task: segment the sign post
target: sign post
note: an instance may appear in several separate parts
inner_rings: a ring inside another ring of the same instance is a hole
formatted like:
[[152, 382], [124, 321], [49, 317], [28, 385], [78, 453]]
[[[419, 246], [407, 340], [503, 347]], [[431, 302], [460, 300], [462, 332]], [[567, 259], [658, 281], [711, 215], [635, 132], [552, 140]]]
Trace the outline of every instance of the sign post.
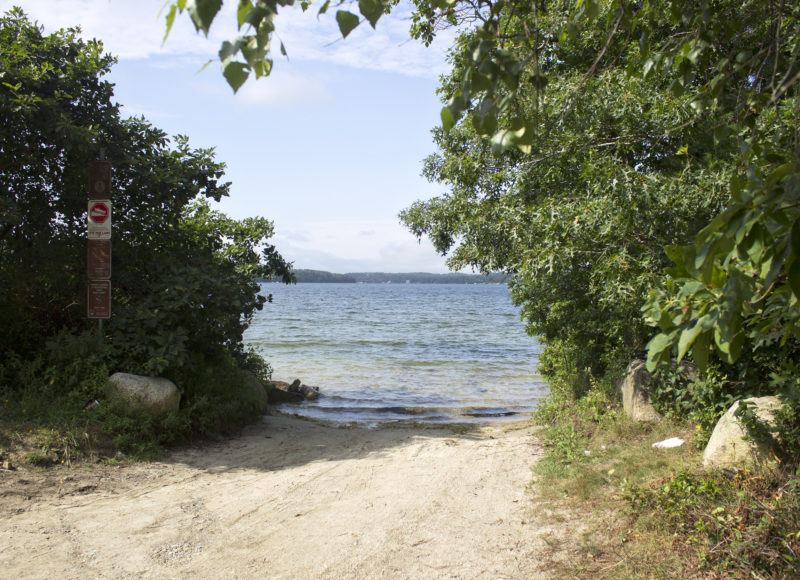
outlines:
[[111, 223], [112, 219], [111, 190], [111, 164], [107, 161], [93, 161], [89, 167], [89, 197], [87, 213], [87, 318], [98, 319], [99, 328], [102, 335], [102, 321], [111, 317]]

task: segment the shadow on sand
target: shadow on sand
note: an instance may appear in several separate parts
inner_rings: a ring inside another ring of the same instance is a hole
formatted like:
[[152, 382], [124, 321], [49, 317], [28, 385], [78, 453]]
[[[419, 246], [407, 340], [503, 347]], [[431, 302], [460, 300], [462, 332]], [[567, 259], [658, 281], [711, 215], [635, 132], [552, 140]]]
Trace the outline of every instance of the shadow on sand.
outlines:
[[[459, 439], [482, 439], [490, 437], [495, 428], [509, 423], [428, 425], [406, 424], [368, 428], [355, 426], [338, 426], [296, 416], [274, 414], [263, 416], [260, 422], [246, 427], [239, 433], [229, 438], [173, 451], [163, 462], [169, 464], [181, 464], [192, 468], [215, 472], [246, 470], [275, 471], [316, 462], [333, 462], [370, 456], [380, 456], [399, 446], [410, 445], [429, 439], [451, 439], [454, 443]], [[527, 421], [515, 422], [528, 425]]]

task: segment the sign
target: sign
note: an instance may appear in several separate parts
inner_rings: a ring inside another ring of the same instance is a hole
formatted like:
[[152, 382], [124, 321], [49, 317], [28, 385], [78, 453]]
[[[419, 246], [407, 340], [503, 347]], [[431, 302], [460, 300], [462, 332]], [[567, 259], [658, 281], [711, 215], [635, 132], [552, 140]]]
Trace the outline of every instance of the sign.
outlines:
[[111, 284], [110, 280], [90, 280], [87, 286], [87, 318], [92, 319], [109, 319], [111, 314]]
[[111, 197], [110, 193], [111, 189], [111, 163], [108, 161], [91, 161], [89, 167], [89, 197], [96, 199], [107, 199]]
[[87, 249], [87, 278], [91, 280], [108, 280], [111, 276], [111, 240], [103, 240], [89, 239]]
[[88, 238], [91, 240], [111, 240], [111, 204], [110, 200], [90, 200], [88, 204]]
[[111, 223], [112, 219], [111, 188], [112, 167], [110, 161], [90, 161], [89, 168], [89, 196], [87, 215], [87, 315], [88, 319], [99, 319], [99, 331], [102, 335], [102, 320], [111, 318]]

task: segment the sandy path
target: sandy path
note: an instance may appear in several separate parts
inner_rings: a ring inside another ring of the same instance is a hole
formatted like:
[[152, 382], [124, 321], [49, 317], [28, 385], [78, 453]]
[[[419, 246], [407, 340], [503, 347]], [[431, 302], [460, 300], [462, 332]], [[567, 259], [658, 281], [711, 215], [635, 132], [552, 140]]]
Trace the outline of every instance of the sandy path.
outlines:
[[20, 470], [0, 472], [0, 575], [7, 578], [517, 578], [547, 577], [540, 569], [547, 538], [558, 525], [535, 515], [529, 485], [532, 465], [541, 454], [541, 443], [525, 423], [478, 427], [463, 434], [446, 429], [340, 429], [285, 416], [269, 416], [234, 439], [174, 453], [164, 462], [126, 466], [94, 466], [41, 472]]

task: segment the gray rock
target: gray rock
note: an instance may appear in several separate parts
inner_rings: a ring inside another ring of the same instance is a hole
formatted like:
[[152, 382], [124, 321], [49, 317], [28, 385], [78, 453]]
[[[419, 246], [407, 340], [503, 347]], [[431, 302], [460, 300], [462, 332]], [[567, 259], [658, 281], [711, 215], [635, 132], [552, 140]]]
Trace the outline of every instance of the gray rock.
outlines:
[[320, 395], [318, 387], [313, 387], [305, 385], [301, 385], [299, 388], [300, 393], [303, 395], [306, 400], [317, 400]]
[[[736, 401], [718, 422], [713, 431], [703, 455], [703, 463], [706, 468], [736, 468], [751, 465], [765, 465], [774, 462], [774, 451], [770, 445], [750, 440], [745, 440], [748, 431], [735, 415], [740, 405], [740, 401]], [[763, 397], [744, 399], [759, 419], [774, 428], [774, 415], [781, 407], [781, 403], [776, 397], [767, 396]]]
[[297, 402], [301, 402], [305, 399], [301, 393], [288, 391], [289, 384], [281, 381], [271, 381], [267, 388], [267, 394], [269, 403]]
[[312, 401], [318, 399], [320, 395], [318, 387], [309, 386], [302, 384], [300, 379], [295, 379], [291, 384], [281, 381], [274, 380], [269, 383], [267, 393], [270, 403], [291, 402], [301, 402], [305, 400]]
[[108, 381], [107, 396], [121, 398], [141, 408], [153, 416], [160, 416], [172, 411], [178, 411], [180, 402], [180, 391], [172, 381], [164, 378], [150, 377], [118, 372], [109, 377]]
[[618, 393], [622, 399], [624, 411], [632, 420], [639, 422], [658, 422], [663, 418], [653, 407], [650, 401], [652, 392], [650, 385], [652, 375], [647, 371], [645, 361], [636, 359], [630, 363], [622, 380], [617, 386]]

